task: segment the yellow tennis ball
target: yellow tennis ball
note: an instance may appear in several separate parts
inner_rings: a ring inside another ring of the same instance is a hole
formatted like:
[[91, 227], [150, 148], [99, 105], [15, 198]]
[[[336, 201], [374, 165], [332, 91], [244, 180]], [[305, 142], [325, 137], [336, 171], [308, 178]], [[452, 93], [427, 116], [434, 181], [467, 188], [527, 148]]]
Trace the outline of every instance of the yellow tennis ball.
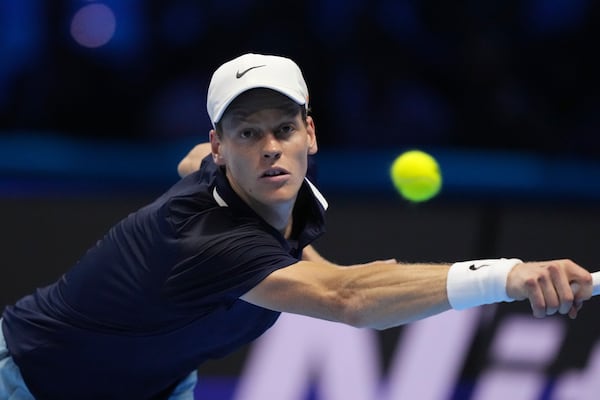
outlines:
[[423, 202], [432, 198], [438, 194], [442, 185], [442, 178], [439, 166], [434, 157], [420, 150], [410, 150], [399, 155], [392, 164], [390, 172], [392, 181], [395, 187], [402, 196], [406, 199], [413, 202]]

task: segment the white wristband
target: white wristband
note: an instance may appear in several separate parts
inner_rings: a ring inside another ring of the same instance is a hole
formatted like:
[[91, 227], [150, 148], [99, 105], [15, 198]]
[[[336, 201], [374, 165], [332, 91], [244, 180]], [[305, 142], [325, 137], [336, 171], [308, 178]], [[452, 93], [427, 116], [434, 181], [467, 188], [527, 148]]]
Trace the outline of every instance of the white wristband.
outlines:
[[481, 305], [502, 302], [509, 302], [514, 301], [507, 295], [506, 288], [506, 282], [509, 273], [515, 265], [521, 263], [521, 260], [513, 258], [509, 259], [502, 258], [500, 259], [474, 260], [454, 263], [449, 269], [447, 279], [447, 294], [448, 300], [452, 308], [456, 310], [460, 310]]

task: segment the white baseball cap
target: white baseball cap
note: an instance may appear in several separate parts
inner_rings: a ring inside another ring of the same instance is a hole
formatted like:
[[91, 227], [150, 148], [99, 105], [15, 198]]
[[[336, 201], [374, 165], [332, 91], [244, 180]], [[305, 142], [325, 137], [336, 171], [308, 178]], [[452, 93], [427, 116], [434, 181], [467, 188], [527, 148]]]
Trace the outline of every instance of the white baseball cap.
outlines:
[[308, 108], [308, 89], [300, 69], [296, 63], [290, 59], [279, 56], [248, 53], [238, 57], [221, 65], [214, 73], [209, 84], [207, 99], [207, 110], [213, 126], [218, 123], [226, 109], [233, 100], [242, 93], [250, 89], [259, 88], [266, 88], [274, 90], [287, 96], [297, 103]]

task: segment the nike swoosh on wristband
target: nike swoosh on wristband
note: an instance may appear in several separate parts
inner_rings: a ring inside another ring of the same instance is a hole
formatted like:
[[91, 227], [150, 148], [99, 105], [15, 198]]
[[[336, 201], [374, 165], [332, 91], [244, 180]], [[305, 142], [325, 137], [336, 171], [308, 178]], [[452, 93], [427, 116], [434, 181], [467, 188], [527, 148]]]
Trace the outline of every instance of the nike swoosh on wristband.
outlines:
[[469, 270], [475, 271], [479, 269], [484, 267], [488, 267], [490, 265], [488, 264], [483, 264], [479, 265], [473, 264], [470, 267], [469, 265]]
[[267, 65], [257, 65], [259, 66], [254, 66], [247, 69], [241, 72], [239, 72], [239, 69], [236, 73], [236, 79], [240, 79], [242, 77], [249, 71], [253, 69], [260, 68], [260, 67], [264, 67]]

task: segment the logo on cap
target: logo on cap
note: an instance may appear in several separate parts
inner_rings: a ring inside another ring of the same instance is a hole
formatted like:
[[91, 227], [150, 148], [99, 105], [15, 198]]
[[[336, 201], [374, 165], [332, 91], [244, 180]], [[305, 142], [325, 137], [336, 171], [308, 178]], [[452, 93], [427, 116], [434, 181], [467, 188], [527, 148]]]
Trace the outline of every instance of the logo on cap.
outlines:
[[236, 73], [236, 78], [239, 79], [245, 75], [248, 72], [253, 69], [260, 68], [260, 67], [264, 67], [267, 65], [257, 65], [259, 66], [254, 66], [247, 69], [241, 72], [239, 72], [239, 69]]

